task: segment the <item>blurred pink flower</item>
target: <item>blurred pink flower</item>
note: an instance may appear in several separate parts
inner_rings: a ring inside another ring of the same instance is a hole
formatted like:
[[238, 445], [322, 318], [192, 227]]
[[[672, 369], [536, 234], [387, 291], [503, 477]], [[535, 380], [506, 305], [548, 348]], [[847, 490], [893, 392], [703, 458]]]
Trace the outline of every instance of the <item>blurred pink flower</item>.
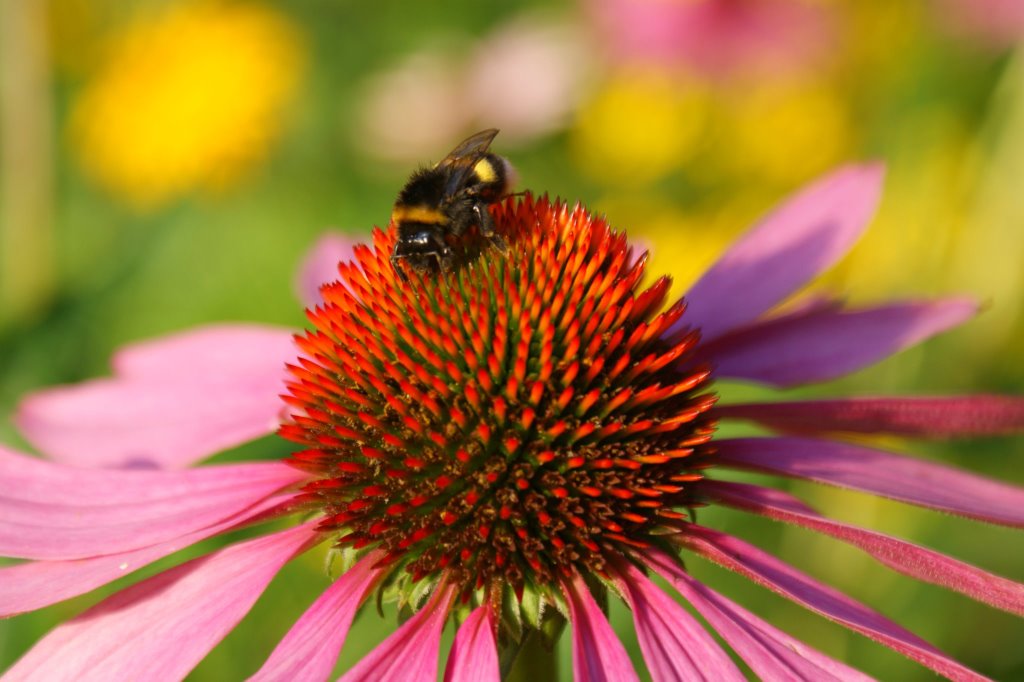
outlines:
[[591, 60], [584, 35], [574, 24], [543, 13], [529, 13], [505, 22], [473, 44], [468, 58], [442, 46], [413, 53], [388, 68], [369, 77], [357, 102], [359, 113], [353, 131], [357, 142], [370, 157], [397, 161], [417, 161], [443, 151], [448, 141], [471, 129], [501, 128], [504, 140], [514, 142], [528, 141], [562, 127], [580, 102], [590, 83]]
[[592, 66], [585, 38], [573, 24], [534, 15], [525, 15], [507, 22], [481, 40], [468, 66], [465, 89], [467, 106], [474, 114], [478, 127], [500, 127], [504, 139], [528, 140], [562, 127], [587, 91]]
[[587, 0], [586, 4], [612, 58], [616, 60], [647, 62], [670, 68], [686, 67], [713, 78], [812, 70], [821, 65], [834, 45], [834, 11], [820, 3], [795, 0]]
[[457, 61], [440, 52], [425, 50], [407, 56], [388, 69], [372, 75], [363, 86], [361, 95], [356, 98], [356, 120], [350, 131], [356, 144], [370, 157], [406, 163], [428, 158], [469, 127], [473, 115], [464, 107], [461, 74]]
[[[836, 301], [818, 301], [778, 314], [772, 310], [847, 252], [873, 215], [882, 182], [879, 167], [844, 168], [794, 196], [737, 241], [677, 304], [664, 308], [667, 279], [639, 290], [645, 264], [602, 219], [527, 195], [493, 207], [496, 225], [511, 246], [507, 253], [488, 252], [452, 277], [398, 279], [388, 260], [394, 236], [376, 231], [371, 246], [355, 246], [337, 267], [344, 282], [322, 287], [323, 302], [308, 312], [315, 329], [293, 339], [290, 330], [240, 325], [212, 327], [128, 347], [114, 361], [115, 377], [44, 391], [26, 399], [16, 419], [25, 437], [57, 464], [0, 447], [0, 554], [28, 561], [0, 569], [0, 617], [37, 609], [92, 590], [197, 541], [261, 521], [301, 513], [294, 526], [212, 552], [129, 587], [51, 631], [6, 673], [6, 680], [182, 678], [237, 624], [283, 564], [322, 541], [353, 550], [359, 559], [302, 614], [256, 675], [257, 680], [328, 679], [357, 610], [383, 584], [417, 590], [416, 613], [344, 676], [344, 680], [433, 679], [437, 673], [441, 632], [450, 618], [462, 618], [444, 673], [445, 680], [499, 680], [498, 632], [511, 636], [501, 602], [530, 591], [570, 619], [577, 680], [637, 679], [630, 660], [598, 604], [601, 582], [612, 585], [630, 607], [644, 659], [654, 679], [743, 680], [744, 676], [709, 633], [646, 574], [657, 573], [685, 598], [761, 679], [860, 679], [865, 676], [794, 639], [691, 577], [677, 553], [692, 551], [955, 680], [983, 679], [901, 626], [744, 541], [698, 523], [687, 510], [711, 502], [813, 530], [854, 545], [894, 570], [1010, 612], [1024, 614], [1024, 586], [907, 541], [827, 518], [783, 491], [711, 477], [718, 470], [755, 470], [847, 488], [996, 524], [1024, 526], [1024, 490], [936, 463], [838, 439], [845, 432], [930, 438], [1019, 432], [1024, 426], [1024, 399], [989, 396], [855, 398], [763, 404], [717, 404], [710, 383], [718, 378], [789, 387], [843, 376], [970, 319], [977, 307], [969, 300], [907, 301], [849, 311]], [[288, 461], [183, 468], [230, 446], [275, 431], [283, 403], [291, 406], [278, 431], [306, 446]], [[752, 438], [713, 438], [718, 420], [751, 420], [779, 434]], [[152, 470], [84, 468], [144, 464]], [[307, 281], [324, 261], [313, 257]]]
[[1013, 46], [1024, 39], [1024, 3], [1020, 0], [937, 0], [940, 22], [951, 32], [993, 49], [1000, 49]]
[[323, 302], [320, 290], [323, 283], [336, 279], [338, 263], [351, 258], [352, 251], [356, 243], [352, 238], [333, 231], [322, 236], [309, 251], [300, 267], [296, 278], [295, 289], [300, 300], [310, 309]]

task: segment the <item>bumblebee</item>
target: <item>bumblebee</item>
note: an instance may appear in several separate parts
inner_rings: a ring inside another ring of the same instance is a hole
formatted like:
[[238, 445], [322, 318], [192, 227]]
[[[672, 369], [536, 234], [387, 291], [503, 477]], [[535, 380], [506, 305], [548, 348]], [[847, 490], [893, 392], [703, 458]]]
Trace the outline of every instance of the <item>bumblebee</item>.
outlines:
[[511, 165], [506, 159], [489, 151], [490, 144], [499, 131], [495, 129], [488, 129], [475, 134], [460, 143], [443, 159], [432, 167], [416, 170], [400, 192], [393, 208], [392, 221], [397, 230], [397, 239], [391, 257], [391, 262], [401, 277], [406, 278], [403, 268], [408, 267], [419, 273], [450, 271], [479, 252], [481, 245], [472, 228], [490, 244], [503, 250], [507, 248], [503, 239], [497, 234], [488, 206], [509, 194], [514, 175]]

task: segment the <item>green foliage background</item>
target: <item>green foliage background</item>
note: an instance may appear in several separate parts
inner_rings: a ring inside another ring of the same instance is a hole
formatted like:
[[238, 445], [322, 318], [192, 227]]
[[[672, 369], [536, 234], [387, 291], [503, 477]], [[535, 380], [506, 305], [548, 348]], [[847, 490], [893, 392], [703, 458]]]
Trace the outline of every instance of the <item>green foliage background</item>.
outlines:
[[[444, 45], [455, 58], [468, 58], [468, 45], [515, 14], [549, 3], [482, 3], [469, 0], [429, 3], [300, 0], [274, 6], [300, 29], [307, 67], [267, 158], [234, 186], [212, 194], [200, 191], [142, 211], [83, 174], [65, 127], [76, 97], [90, 78], [90, 69], [61, 66], [89, 54], [89, 44], [158, 2], [93, 3], [75, 36], [83, 45], [58, 44], [48, 74], [55, 150], [39, 160], [53, 173], [50, 288], [35, 303], [0, 310], [0, 443], [25, 448], [8, 418], [23, 395], [42, 387], [105, 375], [111, 353], [122, 344], [214, 321], [249, 320], [301, 328], [305, 320], [293, 288], [295, 270], [306, 249], [329, 227], [361, 237], [388, 219], [392, 200], [411, 167], [382, 162], [360, 150], [358, 109], [366, 79], [415, 50]], [[957, 331], [838, 383], [804, 390], [801, 395], [1023, 391], [1024, 357], [1019, 343], [1022, 275], [1013, 272], [1024, 232], [1024, 204], [1012, 172], [1024, 162], [1024, 54], [1007, 49], [988, 51], [947, 38], [925, 19], [929, 3], [912, 4], [900, 41], [880, 65], [856, 60], [821, 77], [841, 96], [855, 126], [846, 158], [878, 157], [891, 162], [895, 179], [927, 177], [939, 167], [956, 169], [927, 199], [959, 210], [925, 222], [925, 239], [946, 239], [950, 255], [991, 245], [954, 279], [942, 278], [953, 269], [916, 256], [915, 244], [878, 238], [824, 285], [856, 293], [859, 281], [871, 284], [873, 297], [966, 290], [990, 302], [976, 328]], [[714, 237], [723, 245], [752, 217], [797, 185], [796, 181], [759, 188], [744, 173], [702, 175], [701, 158], [743, 155], [725, 136], [642, 187], [616, 185], [591, 170], [572, 149], [582, 138], [577, 124], [612, 72], [596, 39], [591, 45], [596, 81], [572, 118], [543, 134], [501, 151], [513, 158], [525, 188], [581, 200], [651, 243], [658, 270], [657, 252], [684, 252], [691, 241], [706, 241], [713, 221], [648, 225], [634, 206], [670, 206], [669, 213], [708, 216], [708, 207], [740, 204], [736, 222]], [[734, 512], [709, 508], [701, 520], [755, 542], [891, 617], [972, 667], [997, 679], [1024, 679], [1024, 629], [1019, 619], [892, 573], [855, 550], [828, 539]], [[908, 538], [1017, 580], [1024, 580], [1024, 542], [1013, 532], [846, 492], [781, 482], [827, 515]], [[240, 679], [251, 673], [328, 581], [322, 552], [313, 552], [285, 568], [247, 618], [190, 676], [197, 680]], [[690, 560], [693, 574], [804, 641], [883, 679], [932, 679], [930, 671], [697, 559]], [[90, 595], [0, 623], [0, 670], [10, 665], [46, 631], [124, 585], [224, 544], [210, 540]], [[946, 444], [887, 444], [893, 447], [1024, 485], [1024, 439]], [[393, 613], [383, 620], [370, 608], [358, 618], [338, 664], [341, 672], [393, 628]], [[271, 437], [217, 456], [216, 461], [281, 457], [289, 446]], [[611, 614], [640, 671], [643, 666], [627, 612], [616, 605]], [[869, 10], [857, 11], [858, 39], [881, 31], [886, 1], [878, 0], [875, 27]], [[46, 6], [59, 37], [59, 16], [82, 11], [88, 3], [51, 1]], [[901, 215], [885, 213], [901, 199], [887, 197], [879, 223], [898, 236]], [[727, 386], [730, 399], [771, 396], [765, 390]], [[563, 1], [558, 8], [565, 21], [584, 23], [580, 7]], [[568, 652], [563, 639], [562, 679], [571, 679]], [[874, 262], [896, 266], [867, 272]], [[910, 183], [889, 190], [921, 191]], [[435, 159], [457, 140], [438, 146]]]

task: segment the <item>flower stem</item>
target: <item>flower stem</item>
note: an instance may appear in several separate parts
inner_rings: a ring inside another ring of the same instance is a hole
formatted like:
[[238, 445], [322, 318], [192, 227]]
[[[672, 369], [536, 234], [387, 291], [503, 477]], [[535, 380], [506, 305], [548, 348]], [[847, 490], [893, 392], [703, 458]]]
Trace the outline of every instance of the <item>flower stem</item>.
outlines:
[[501, 676], [504, 682], [558, 682], [559, 671], [557, 650], [553, 648], [549, 649], [545, 644], [542, 636], [535, 632], [530, 632], [518, 648], [506, 652], [507, 656], [503, 656], [501, 662]]
[[0, 150], [0, 326], [33, 313], [46, 304], [54, 291], [53, 236], [51, 231], [52, 175], [52, 143], [51, 139], [52, 105], [50, 90], [45, 3], [16, 0], [0, 0], [0, 138], [4, 143]]

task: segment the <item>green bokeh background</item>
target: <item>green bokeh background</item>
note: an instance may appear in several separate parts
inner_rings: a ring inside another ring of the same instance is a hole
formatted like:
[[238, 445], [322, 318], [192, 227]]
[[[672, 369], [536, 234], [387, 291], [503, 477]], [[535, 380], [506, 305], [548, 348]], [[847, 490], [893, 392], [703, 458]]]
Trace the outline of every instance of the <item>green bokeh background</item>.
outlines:
[[[473, 45], [511, 19], [551, 3], [429, 3], [297, 1], [272, 6], [300, 35], [304, 66], [265, 155], [226, 187], [195, 187], [143, 208], [88, 174], [67, 125], [78, 98], [105, 61], [105, 39], [171, 2], [38, 2], [50, 45], [42, 55], [20, 57], [41, 64], [45, 125], [53, 145], [28, 161], [6, 166], [0, 187], [18, 187], [11, 174], [41, 173], [50, 218], [36, 224], [6, 212], [14, 227], [38, 236], [44, 282], [0, 310], [0, 443], [25, 448], [8, 418], [21, 397], [38, 388], [105, 375], [110, 354], [125, 343], [215, 321], [257, 321], [299, 328], [305, 321], [293, 287], [297, 265], [310, 245], [329, 228], [360, 236], [387, 220], [394, 196], [413, 164], [380, 159], [359, 145], [366, 83], [417, 50], [439, 50], [455, 65], [471, 59]], [[1024, 354], [1020, 344], [1024, 202], [1014, 170], [1024, 165], [1024, 51], [974, 42], [941, 32], [934, 2], [907, 2], [903, 12], [892, 12], [889, 2], [824, 2], [846, 37], [827, 66], [807, 77], [828, 88], [846, 118], [841, 159], [880, 158], [891, 163], [890, 182], [877, 226], [889, 236], [871, 237], [838, 272], [820, 284], [858, 299], [965, 291], [989, 302], [980, 321], [834, 384], [798, 391], [802, 395], [1023, 391]], [[635, 182], [612, 178], [578, 147], [593, 140], [586, 121], [621, 72], [579, 4], [559, 2], [553, 16], [589, 40], [587, 85], [562, 121], [504, 147], [500, 136], [494, 146], [513, 159], [525, 188], [581, 200], [650, 244], [659, 273], [690, 251], [700, 260], [709, 241], [719, 249], [751, 219], [808, 177], [768, 177], [721, 160], [745, 156], [728, 131], [729, 109], [745, 106], [730, 84], [709, 84], [671, 67], [672, 88], [716, 91], [702, 100], [711, 113], [706, 133], [657, 176]], [[700, 521], [750, 540], [872, 606], [965, 663], [997, 679], [1024, 679], [1024, 627], [1019, 619], [890, 572], [852, 548], [816, 535], [734, 512], [708, 508]], [[791, 490], [827, 515], [913, 540], [1017, 580], [1024, 580], [1024, 545], [1018, 533], [809, 484], [771, 482]], [[289, 564], [243, 622], [191, 674], [195, 680], [241, 679], [257, 670], [280, 637], [329, 582], [320, 550]], [[881, 679], [932, 679], [930, 671], [694, 557], [688, 563], [697, 577], [804, 641]], [[102, 590], [31, 614], [0, 622], [0, 670], [12, 663], [46, 631], [121, 587], [225, 543], [219, 539], [205, 542]], [[1024, 485], [1024, 439], [994, 439], [981, 442], [886, 445]], [[371, 607], [358, 617], [337, 669], [346, 669], [394, 627], [394, 613], [381, 620]], [[288, 452], [287, 444], [270, 437], [217, 456], [216, 461], [275, 458]], [[644, 669], [627, 611], [616, 605], [611, 617], [638, 667]], [[774, 397], [760, 388], [725, 386], [727, 400]], [[606, 132], [613, 149], [616, 126], [632, 126], [628, 107]], [[440, 140], [423, 161], [439, 158], [457, 139]], [[562, 679], [571, 679], [566, 637], [562, 639]], [[781, 134], [777, 154], [801, 154]], [[943, 245], [938, 257], [921, 248], [937, 241]], [[0, 75], [19, 73], [8, 60]], [[415, 119], [416, 101], [408, 101], [410, 121]], [[29, 96], [7, 88], [8, 99]], [[0, 139], [0, 152], [16, 145]]]

